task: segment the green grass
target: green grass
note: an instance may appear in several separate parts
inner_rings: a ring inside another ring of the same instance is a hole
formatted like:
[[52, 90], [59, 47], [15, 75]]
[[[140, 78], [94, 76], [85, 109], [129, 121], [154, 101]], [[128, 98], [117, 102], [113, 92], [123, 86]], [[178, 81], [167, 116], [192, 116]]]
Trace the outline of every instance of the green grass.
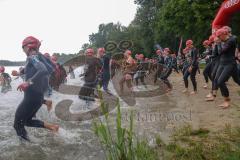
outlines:
[[143, 140], [139, 140], [135, 133], [133, 131], [133, 113], [131, 113], [130, 120], [129, 128], [124, 128], [123, 129], [121, 120], [122, 120], [121, 116], [121, 112], [119, 102], [117, 104], [116, 129], [114, 130], [109, 123], [110, 119], [107, 111], [107, 106], [103, 103], [105, 102], [101, 102], [101, 107], [102, 109], [105, 113], [104, 117], [104, 121], [99, 119], [100, 120], [94, 121], [94, 131], [97, 136], [98, 137], [103, 148], [105, 152], [106, 158], [108, 160], [154, 160], [158, 159], [158, 155], [155, 149], [150, 147], [147, 142]]
[[206, 65], [205, 63], [200, 63], [199, 66], [200, 69], [204, 69]]
[[163, 159], [178, 160], [235, 160], [240, 159], [240, 129], [236, 128], [232, 129], [230, 125], [226, 125], [225, 129], [216, 133], [211, 133], [205, 129], [194, 130], [189, 126], [177, 130], [173, 136], [173, 141], [167, 145], [161, 145], [166, 147], [159, 147], [160, 152], [164, 152]]

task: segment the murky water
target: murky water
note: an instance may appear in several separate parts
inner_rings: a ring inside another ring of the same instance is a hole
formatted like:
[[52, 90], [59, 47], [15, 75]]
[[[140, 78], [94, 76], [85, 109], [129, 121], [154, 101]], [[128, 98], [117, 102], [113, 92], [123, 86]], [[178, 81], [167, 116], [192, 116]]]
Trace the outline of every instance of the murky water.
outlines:
[[[0, 160], [46, 160], [51, 159], [62, 160], [77, 159], [75, 160], [90, 159], [104, 159], [104, 155], [98, 142], [98, 141], [92, 131], [91, 121], [85, 122], [65, 122], [60, 120], [56, 117], [54, 113], [54, 109], [49, 114], [45, 106], [40, 109], [37, 115], [38, 118], [42, 120], [47, 121], [54, 123], [59, 124], [61, 127], [58, 134], [54, 134], [50, 132], [43, 129], [27, 128], [32, 143], [24, 143], [20, 142], [16, 135], [15, 131], [12, 127], [15, 113], [17, 106], [23, 98], [23, 94], [17, 91], [16, 90], [17, 85], [23, 81], [21, 79], [17, 79], [12, 81], [13, 90], [5, 94], [0, 93], [0, 156]], [[54, 100], [54, 106], [64, 96], [54, 93], [54, 97], [50, 98]], [[10, 74], [12, 69], [16, 69], [19, 67], [6, 67], [6, 71]]]
[[[48, 114], [46, 107], [42, 106], [37, 115], [38, 118], [42, 120], [58, 124], [61, 126], [58, 134], [54, 134], [43, 129], [27, 128], [32, 143], [23, 143], [19, 141], [13, 128], [13, 123], [15, 111], [23, 96], [20, 92], [16, 91], [16, 87], [22, 81], [19, 79], [12, 81], [13, 90], [5, 94], [0, 94], [0, 160], [80, 160], [99, 160], [104, 159], [104, 153], [96, 137], [92, 131], [92, 121], [76, 122], [69, 122], [63, 121], [57, 118], [54, 112], [54, 109]], [[157, 97], [141, 98], [137, 99], [137, 104], [133, 107], [128, 106], [121, 100], [122, 115], [122, 119], [125, 127], [129, 124], [129, 120], [130, 112], [133, 111], [134, 115], [135, 132], [140, 136], [147, 138], [150, 144], [154, 143], [153, 139], [157, 135], [167, 138], [172, 129], [171, 124], [179, 120], [176, 120], [176, 115], [182, 115], [181, 121], [188, 121], [188, 113], [184, 113], [176, 111], [172, 112], [176, 106], [176, 102], [169, 100], [168, 96], [162, 95]], [[69, 96], [54, 92], [54, 94], [51, 98], [54, 102], [54, 106], [64, 98], [68, 97], [74, 100], [78, 100], [77, 96]], [[116, 109], [111, 112], [111, 116], [113, 127], [115, 126]], [[79, 85], [81, 82], [79, 78], [75, 80], [69, 80], [69, 84]], [[71, 109], [76, 112], [77, 108], [74, 105]], [[112, 83], [109, 88], [113, 89]], [[117, 93], [112, 90], [115, 95]], [[140, 87], [141, 90], [144, 89]], [[186, 115], [184, 120], [184, 115]]]

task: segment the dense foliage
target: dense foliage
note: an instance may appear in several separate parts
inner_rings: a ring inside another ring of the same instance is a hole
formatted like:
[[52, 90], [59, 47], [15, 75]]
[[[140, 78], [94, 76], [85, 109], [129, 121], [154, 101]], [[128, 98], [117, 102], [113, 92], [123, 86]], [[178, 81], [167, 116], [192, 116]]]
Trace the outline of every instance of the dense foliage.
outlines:
[[[87, 45], [96, 48], [101, 47], [108, 41], [114, 41], [118, 42], [122, 40], [129, 40], [133, 41], [134, 45], [132, 49], [136, 54], [140, 52], [146, 55], [151, 55], [154, 51], [154, 45], [159, 44], [163, 47], [170, 47], [173, 51], [177, 52], [179, 47], [180, 40], [182, 37], [184, 41], [190, 38], [194, 40], [195, 44], [201, 49], [201, 45], [203, 41], [208, 38], [211, 33], [211, 24], [223, 0], [177, 0], [135, 0], [134, 2], [138, 5], [137, 12], [134, 19], [128, 27], [122, 26], [120, 23], [116, 24], [111, 23], [107, 24], [103, 24], [99, 25], [99, 31], [90, 35], [89, 38], [90, 44]], [[233, 16], [230, 26], [233, 28], [233, 32], [238, 36], [240, 32], [238, 25], [240, 21], [240, 16], [236, 15], [237, 16]], [[81, 48], [84, 50], [86, 47], [85, 43], [85, 47]]]

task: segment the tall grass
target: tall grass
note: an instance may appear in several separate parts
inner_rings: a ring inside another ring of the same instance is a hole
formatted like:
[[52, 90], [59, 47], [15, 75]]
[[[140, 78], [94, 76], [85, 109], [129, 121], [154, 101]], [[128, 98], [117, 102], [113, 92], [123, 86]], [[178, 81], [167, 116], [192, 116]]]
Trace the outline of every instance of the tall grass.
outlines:
[[[118, 100], [117, 107], [116, 126], [116, 130], [113, 129], [109, 123], [109, 116], [108, 112], [105, 112], [104, 119], [105, 120], [100, 120], [94, 121], [94, 131], [98, 138], [99, 138], [100, 142], [103, 147], [106, 157], [107, 160], [157, 160], [158, 158], [157, 152], [146, 143], [148, 142], [139, 140], [133, 130], [133, 114], [131, 111], [130, 119], [130, 123], [128, 128], [126, 128], [122, 127], [122, 122], [120, 106]], [[107, 111], [107, 106], [103, 103], [105, 102], [101, 102], [101, 107], [103, 111]]]

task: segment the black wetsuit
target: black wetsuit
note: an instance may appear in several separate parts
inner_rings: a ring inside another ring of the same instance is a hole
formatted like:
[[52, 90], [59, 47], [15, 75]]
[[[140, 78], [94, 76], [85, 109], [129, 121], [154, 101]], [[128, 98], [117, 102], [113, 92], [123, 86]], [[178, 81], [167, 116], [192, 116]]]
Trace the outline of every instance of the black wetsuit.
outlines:
[[166, 70], [164, 74], [160, 77], [163, 81], [168, 87], [168, 88], [172, 88], [172, 86], [169, 81], [168, 78], [171, 74], [172, 73], [173, 63], [173, 58], [171, 56], [167, 56], [165, 60], [165, 62]]
[[[144, 63], [144, 61], [140, 61], [140, 59], [138, 62], [137, 71], [135, 75], [134, 76], [137, 87], [138, 86], [138, 82], [139, 78], [140, 80], [143, 85], [146, 85], [144, 81], [144, 77], [146, 76], [146, 73], [148, 69], [148, 63]], [[136, 74], [136, 78], [135, 76]]]
[[237, 43], [236, 37], [235, 36], [231, 36], [227, 41], [222, 44], [221, 48], [220, 57], [219, 66], [217, 70], [215, 79], [214, 80], [218, 87], [220, 88], [222, 96], [227, 98], [228, 96], [229, 98], [229, 91], [225, 83], [227, 81], [228, 81], [231, 76], [233, 77], [234, 81], [240, 85], [240, 80], [237, 71], [237, 66], [235, 58], [235, 54]]
[[96, 88], [97, 80], [97, 76], [99, 71], [101, 67], [101, 64], [100, 59], [96, 58], [97, 57], [88, 56], [86, 59], [86, 63], [84, 75], [84, 79], [85, 83], [84, 84], [81, 88], [79, 92], [79, 98], [85, 100], [93, 101], [95, 100], [94, 97], [91, 97], [92, 94], [94, 94], [94, 89]]
[[238, 58], [236, 58], [237, 64], [238, 72], [239, 78], [240, 76], [240, 59]]
[[164, 57], [161, 55], [159, 55], [156, 57], [157, 61], [157, 71], [155, 75], [154, 76], [154, 83], [156, 83], [158, 77], [159, 78], [161, 76], [164, 66], [165, 61], [164, 63]]
[[211, 60], [212, 52], [211, 48], [207, 48], [204, 53], [204, 57], [206, 61], [206, 66], [203, 72], [204, 78], [205, 78], [205, 82], [208, 83], [209, 81], [210, 78], [211, 80], [211, 69], [212, 65]]
[[[218, 90], [218, 88], [217, 84], [214, 79], [215, 79], [217, 70], [219, 66], [220, 56], [221, 49], [221, 45], [219, 44], [215, 44], [212, 51], [212, 56], [210, 56], [211, 64], [211, 76], [210, 76], [212, 83], [212, 91], [214, 91]], [[216, 96], [215, 94], [214, 96]]]
[[11, 84], [12, 79], [11, 78], [9, 74], [7, 73], [0, 73], [0, 75], [3, 79], [3, 81], [1, 91], [2, 93], [6, 93], [8, 91], [12, 89]]
[[172, 67], [178, 74], [179, 72], [177, 61], [177, 58], [173, 57], [172, 58]]
[[69, 66], [69, 70], [70, 76], [71, 79], [75, 79], [74, 68], [73, 70], [72, 66]]
[[184, 75], [185, 68], [187, 67], [187, 62], [184, 54], [180, 54], [182, 55], [178, 56], [179, 66], [179, 68], [183, 75]]
[[[184, 77], [183, 75], [185, 86], [185, 88], [188, 88], [188, 79], [189, 75], [192, 82], [194, 91], [197, 91], [196, 72], [197, 73], [199, 67], [198, 66], [198, 55], [197, 50], [196, 48], [192, 48], [186, 56], [187, 62], [184, 72]], [[189, 67], [192, 67], [192, 71], [190, 72], [188, 71]]]
[[106, 54], [101, 58], [102, 69], [101, 80], [101, 84], [102, 86], [105, 91], [108, 91], [108, 86], [110, 79], [110, 56]]
[[24, 126], [32, 127], [36, 127], [43, 128], [45, 124], [41, 121], [33, 118], [39, 109], [42, 105], [44, 101], [44, 92], [47, 90], [48, 86], [49, 77], [49, 73], [45, 65], [40, 61], [36, 55], [33, 56], [29, 56], [26, 63], [25, 70], [25, 80], [30, 80], [34, 83], [33, 84], [27, 88], [27, 89], [24, 93], [24, 98], [22, 102], [19, 105], [17, 109], [15, 114], [14, 127], [16, 131], [18, 136], [26, 140], [29, 140], [27, 135], [27, 131], [25, 130]]

